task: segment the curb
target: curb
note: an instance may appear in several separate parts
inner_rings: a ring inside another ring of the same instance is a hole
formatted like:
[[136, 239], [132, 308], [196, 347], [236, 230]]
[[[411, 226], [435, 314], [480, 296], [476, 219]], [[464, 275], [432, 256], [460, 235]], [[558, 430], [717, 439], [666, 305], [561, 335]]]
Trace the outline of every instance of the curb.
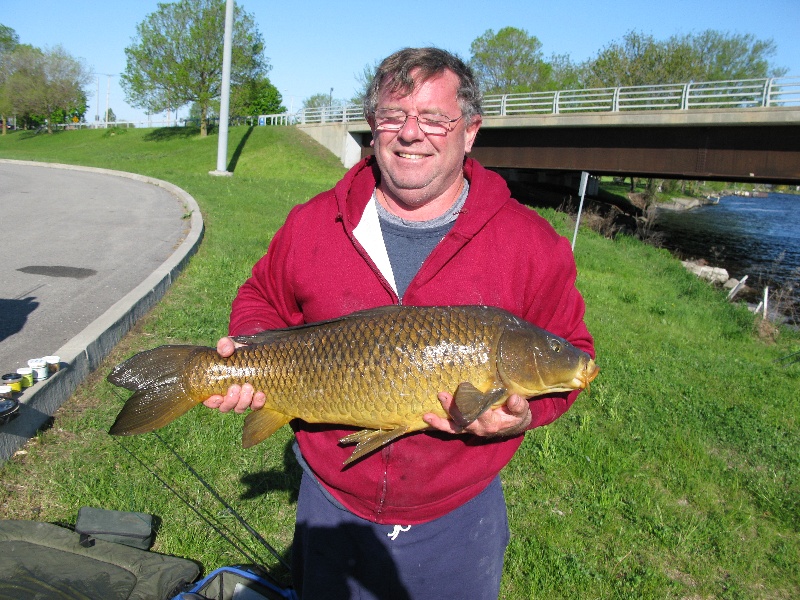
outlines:
[[77, 387], [102, 361], [129, 330], [165, 293], [196, 251], [203, 237], [204, 225], [198, 204], [187, 192], [168, 182], [137, 174], [99, 168], [40, 162], [0, 159], [0, 163], [39, 166], [113, 175], [151, 184], [163, 188], [178, 198], [191, 216], [189, 233], [170, 257], [140, 284], [119, 300], [81, 332], [53, 353], [61, 358], [61, 368], [57, 373], [27, 389], [21, 398], [18, 416], [0, 429], [0, 465], [22, 447], [72, 394]]

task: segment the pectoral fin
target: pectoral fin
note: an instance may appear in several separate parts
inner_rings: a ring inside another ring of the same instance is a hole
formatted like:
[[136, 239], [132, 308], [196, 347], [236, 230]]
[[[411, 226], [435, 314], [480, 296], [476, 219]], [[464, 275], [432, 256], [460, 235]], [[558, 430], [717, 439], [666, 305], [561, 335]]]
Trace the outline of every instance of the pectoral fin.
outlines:
[[461, 419], [456, 419], [457, 415], [451, 415], [451, 417], [460, 427], [466, 427], [480, 416], [484, 412], [506, 395], [506, 390], [501, 388], [484, 393], [477, 389], [470, 383], [464, 382], [457, 387], [454, 399], [456, 406], [461, 414]]
[[342, 444], [358, 443], [352, 455], [343, 463], [346, 465], [391, 442], [397, 438], [409, 432], [410, 428], [408, 426], [404, 426], [389, 430], [375, 430], [365, 429], [354, 433], [344, 437], [338, 441]]
[[242, 444], [243, 448], [249, 448], [263, 441], [274, 433], [283, 426], [290, 422], [292, 417], [265, 407], [251, 412], [250, 412], [245, 419], [242, 436]]

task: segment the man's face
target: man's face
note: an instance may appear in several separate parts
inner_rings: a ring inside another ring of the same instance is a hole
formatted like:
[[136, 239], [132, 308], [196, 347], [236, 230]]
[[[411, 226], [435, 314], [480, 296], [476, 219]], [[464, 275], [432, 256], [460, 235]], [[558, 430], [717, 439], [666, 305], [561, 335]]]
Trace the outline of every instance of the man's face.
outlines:
[[382, 176], [381, 190], [394, 200], [409, 208], [418, 208], [437, 201], [448, 204], [441, 209], [446, 210], [455, 200], [454, 196], [460, 188], [464, 156], [470, 151], [481, 123], [480, 116], [475, 116], [471, 123], [465, 123], [465, 119], [459, 120], [446, 135], [433, 135], [423, 132], [414, 116], [436, 114], [455, 119], [463, 115], [456, 96], [460, 80], [450, 70], [417, 84], [413, 92], [407, 97], [381, 90], [378, 99], [377, 109], [397, 109], [411, 115], [399, 131], [376, 131], [374, 122], [370, 123], [373, 130], [374, 150]]

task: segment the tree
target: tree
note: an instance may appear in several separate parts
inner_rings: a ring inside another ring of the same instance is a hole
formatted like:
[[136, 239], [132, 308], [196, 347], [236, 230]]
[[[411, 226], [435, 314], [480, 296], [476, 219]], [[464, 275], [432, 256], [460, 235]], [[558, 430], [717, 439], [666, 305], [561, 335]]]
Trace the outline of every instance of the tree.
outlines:
[[12, 28], [2, 24], [0, 24], [0, 55], [12, 50], [19, 42], [18, 36]]
[[[619, 41], [612, 42], [600, 51], [595, 59], [589, 61], [587, 68], [587, 87], [613, 87], [671, 83], [675, 76], [675, 65], [670, 62], [666, 44], [657, 42], [653, 36], [645, 35], [635, 31], [630, 31]], [[674, 63], [681, 64], [681, 59], [673, 55]]]
[[[151, 113], [177, 108], [196, 101], [200, 110], [201, 136], [207, 135], [209, 109], [213, 100], [221, 95], [222, 66], [225, 14], [225, 2], [218, 0], [181, 0], [175, 4], [158, 4], [158, 9], [137, 26], [137, 36], [132, 45], [125, 49], [127, 60], [126, 68], [121, 77], [121, 84], [130, 103]], [[234, 15], [231, 72], [231, 86], [238, 85], [266, 76], [270, 67], [267, 59], [263, 54], [264, 42], [252, 16], [236, 5]]]
[[491, 28], [472, 42], [470, 49], [472, 56], [469, 62], [484, 93], [507, 93], [542, 90], [549, 89], [552, 73], [552, 67], [544, 61], [541, 50], [542, 44], [535, 36], [531, 36], [524, 30], [511, 27], [506, 27], [495, 33]]
[[777, 52], [773, 40], [758, 40], [750, 34], [729, 34], [711, 30], [702, 33], [671, 37], [662, 41], [635, 31], [628, 32], [623, 38], [608, 45], [586, 64], [588, 87], [649, 85], [695, 81], [715, 81], [735, 79], [760, 78], [783, 75], [786, 71], [771, 64], [769, 59]]
[[362, 104], [366, 96], [374, 78], [378, 68], [380, 65], [380, 61], [375, 61], [373, 64], [366, 63], [360, 73], [355, 74], [355, 78], [358, 84], [355, 95], [351, 98], [350, 103], [355, 104]]
[[286, 112], [286, 108], [282, 105], [282, 95], [266, 76], [258, 76], [232, 88], [230, 102], [230, 114], [236, 116], [253, 116], [275, 114]]
[[772, 39], [758, 40], [751, 34], [726, 34], [711, 29], [695, 35], [671, 38], [670, 42], [675, 45], [687, 47], [694, 60], [693, 76], [698, 80], [713, 81], [754, 78], [779, 77], [785, 75], [787, 70], [771, 64], [770, 59], [776, 54], [777, 46]]
[[60, 120], [78, 111], [82, 117], [86, 109], [86, 93], [83, 88], [92, 80], [91, 71], [84, 64], [82, 60], [71, 57], [61, 45], [43, 51], [28, 45], [18, 45], [8, 56], [8, 73], [5, 88], [9, 103], [13, 110], [31, 119], [45, 121], [48, 133], [52, 133], [52, 121]]
[[583, 87], [583, 82], [585, 78], [585, 70], [583, 66], [573, 63], [567, 54], [559, 55], [552, 54], [548, 60], [551, 70], [551, 79], [547, 87], [548, 90], [558, 90], [579, 89]]
[[18, 36], [14, 30], [7, 26], [0, 24], [0, 118], [2, 121], [2, 135], [6, 135], [7, 131], [7, 119], [11, 112], [11, 108], [10, 97], [7, 92], [5, 85], [9, 74], [7, 66], [8, 56], [18, 44], [19, 40]]
[[338, 100], [332, 98], [331, 93], [316, 93], [303, 101], [303, 109], [312, 109], [336, 106], [340, 103]]

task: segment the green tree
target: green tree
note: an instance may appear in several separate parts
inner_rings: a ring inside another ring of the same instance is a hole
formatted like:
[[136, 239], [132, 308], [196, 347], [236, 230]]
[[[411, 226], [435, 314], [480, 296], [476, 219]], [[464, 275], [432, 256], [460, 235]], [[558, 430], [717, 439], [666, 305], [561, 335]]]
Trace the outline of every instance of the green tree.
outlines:
[[286, 112], [286, 108], [282, 104], [282, 95], [266, 76], [258, 76], [232, 88], [230, 100], [230, 114], [234, 116], [253, 116], [275, 114]]
[[7, 56], [8, 72], [5, 88], [9, 104], [13, 110], [31, 121], [46, 123], [48, 133], [52, 133], [52, 122], [57, 121], [62, 122], [66, 115], [79, 113], [82, 118], [86, 110], [86, 93], [83, 88], [92, 80], [91, 72], [80, 59], [74, 58], [60, 45], [43, 51], [28, 45], [19, 45]]
[[[666, 44], [657, 42], [654, 37], [630, 30], [621, 41], [612, 42], [602, 49], [587, 65], [587, 87], [612, 87], [670, 83], [675, 81], [675, 65], [670, 59]], [[674, 62], [681, 65], [682, 59], [673, 55]]]
[[350, 103], [355, 104], [362, 104], [372, 83], [381, 61], [378, 60], [371, 64], [365, 64], [361, 72], [354, 75], [358, 85], [355, 91], [354, 96], [350, 99]]
[[781, 76], [787, 71], [773, 65], [769, 59], [776, 53], [776, 44], [771, 40], [759, 40], [750, 34], [731, 34], [710, 30], [696, 34], [676, 36], [660, 41], [651, 36], [634, 31], [628, 32], [621, 40], [610, 43], [586, 64], [586, 82], [589, 87], [607, 87], [649, 85], [693, 81], [713, 81]]
[[338, 100], [332, 98], [331, 93], [317, 93], [303, 100], [303, 109], [311, 109], [329, 107], [335, 106], [339, 104]]
[[[133, 105], [154, 113], [196, 102], [200, 110], [201, 136], [207, 135], [209, 109], [221, 93], [223, 47], [224, 43], [225, 1], [217, 0], [181, 0], [176, 3], [158, 5], [158, 9], [137, 26], [137, 35], [132, 45], [126, 48], [127, 63], [121, 81], [127, 100]], [[266, 76], [270, 68], [268, 60], [263, 53], [264, 45], [262, 36], [255, 24], [254, 18], [236, 5], [234, 15], [231, 72], [231, 87]]]
[[484, 93], [508, 93], [543, 90], [549, 89], [552, 81], [552, 66], [543, 59], [541, 42], [534, 36], [529, 35], [527, 31], [511, 27], [505, 27], [495, 33], [491, 28], [473, 41], [470, 47], [471, 57], [469, 63], [474, 71]]
[[0, 55], [12, 50], [19, 42], [18, 34], [12, 28], [2, 24], [0, 24]]
[[558, 55], [552, 54], [548, 60], [551, 70], [551, 80], [548, 86], [548, 90], [558, 90], [579, 89], [583, 87], [583, 82], [585, 78], [585, 70], [582, 65], [573, 63], [568, 54]]
[[0, 120], [2, 120], [2, 135], [6, 135], [7, 131], [7, 120], [11, 113], [11, 103], [9, 94], [7, 93], [6, 82], [8, 78], [9, 72], [7, 61], [9, 55], [19, 43], [19, 38], [15, 31], [10, 27], [0, 24]]
[[670, 38], [671, 45], [687, 47], [694, 60], [693, 77], [697, 80], [715, 81], [735, 79], [778, 77], [785, 75], [787, 70], [772, 64], [771, 59], [777, 53], [777, 46], [772, 39], [762, 40], [757, 39], [751, 34], [728, 34], [713, 30], [708, 30], [698, 34], [681, 37]]
[[72, 123], [76, 123], [84, 121], [85, 114], [88, 109], [88, 97], [83, 91], [75, 103], [65, 108], [61, 108], [57, 109], [51, 113], [50, 118], [53, 123], [60, 123], [65, 124]]

